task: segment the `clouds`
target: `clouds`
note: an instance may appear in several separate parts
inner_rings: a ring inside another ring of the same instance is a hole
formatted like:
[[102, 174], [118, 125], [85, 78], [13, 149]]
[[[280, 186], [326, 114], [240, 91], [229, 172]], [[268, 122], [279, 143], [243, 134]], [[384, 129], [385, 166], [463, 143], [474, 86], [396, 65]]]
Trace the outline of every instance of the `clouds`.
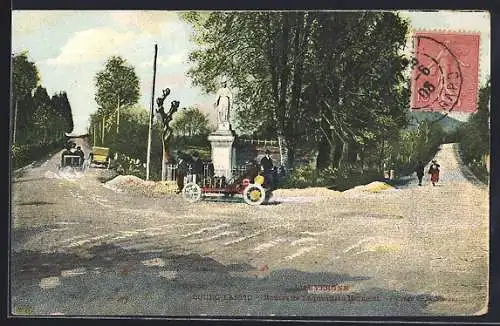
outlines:
[[[87, 126], [89, 114], [95, 110], [96, 104], [94, 100], [95, 88], [94, 75], [103, 68], [104, 61], [113, 55], [119, 55], [135, 68], [141, 84], [141, 95], [140, 104], [149, 108], [151, 104], [152, 65], [154, 54], [154, 44], [158, 44], [158, 50], [156, 84], [156, 97], [161, 89], [169, 87], [173, 90], [170, 98], [180, 100], [182, 107], [198, 106], [202, 111], [210, 114], [211, 120], [215, 121], [215, 112], [213, 108], [213, 96], [192, 85], [186, 73], [191, 65], [187, 62], [189, 52], [194, 46], [190, 39], [191, 27], [180, 19], [178, 12], [166, 11], [13, 11], [12, 30], [13, 51], [27, 50], [39, 68], [43, 84], [51, 93], [64, 90], [68, 93], [75, 118], [75, 129], [82, 130]], [[483, 75], [489, 73], [489, 14], [484, 12], [475, 13], [454, 11], [442, 12], [407, 12], [401, 15], [411, 18], [411, 29], [431, 28], [480, 31], [482, 39], [481, 51], [482, 55], [481, 68]]]
[[157, 11], [119, 11], [110, 13], [110, 17], [116, 22], [126, 28], [133, 28], [142, 32], [153, 34], [158, 34], [166, 31], [165, 25], [171, 24], [175, 24], [178, 20], [177, 14], [175, 12]]
[[43, 29], [56, 24], [61, 20], [68, 19], [70, 14], [66, 12], [62, 11], [50, 11], [46, 10], [42, 11], [16, 11], [18, 10], [12, 12], [12, 32], [19, 35], [25, 35], [38, 30]]
[[51, 65], [77, 65], [100, 60], [116, 53], [118, 49], [124, 45], [134, 41], [137, 36], [132, 32], [121, 33], [109, 28], [95, 28], [87, 30], [76, 32], [61, 49], [61, 53], [55, 58], [47, 60], [47, 63]]
[[[157, 66], [169, 67], [175, 65], [187, 63], [188, 57], [188, 50], [184, 49], [176, 53], [174, 53], [165, 57], [160, 55], [158, 56], [157, 61]], [[141, 67], [152, 67], [153, 63], [152, 59], [151, 61], [146, 61], [142, 63], [141, 62]]]

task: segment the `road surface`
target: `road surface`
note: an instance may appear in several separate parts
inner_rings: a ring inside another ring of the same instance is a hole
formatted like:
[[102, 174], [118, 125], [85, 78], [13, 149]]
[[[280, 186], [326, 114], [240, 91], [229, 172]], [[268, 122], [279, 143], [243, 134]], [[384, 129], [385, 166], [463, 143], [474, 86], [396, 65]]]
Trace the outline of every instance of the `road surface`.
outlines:
[[426, 177], [424, 186], [419, 187], [413, 177], [408, 184], [395, 189], [374, 193], [353, 192], [305, 200], [278, 197], [272, 205], [252, 207], [240, 202], [203, 201], [194, 205], [186, 203], [179, 196], [149, 197], [116, 192], [103, 186], [98, 177], [106, 171], [92, 169], [79, 178], [63, 178], [57, 175], [58, 154], [47, 161], [16, 172], [12, 182], [11, 254], [10, 270], [12, 313], [19, 315], [69, 315], [254, 316], [357, 316], [468, 315], [485, 313], [487, 305], [489, 236], [488, 188], [475, 181], [459, 162], [454, 144], [444, 144], [436, 157], [442, 168], [441, 180], [435, 188]]

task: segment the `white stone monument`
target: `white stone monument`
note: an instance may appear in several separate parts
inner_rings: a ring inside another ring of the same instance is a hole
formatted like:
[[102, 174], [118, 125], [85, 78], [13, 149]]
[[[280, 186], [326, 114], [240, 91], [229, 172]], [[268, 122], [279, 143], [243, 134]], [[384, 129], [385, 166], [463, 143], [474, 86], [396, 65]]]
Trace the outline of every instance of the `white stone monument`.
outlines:
[[229, 115], [232, 103], [232, 95], [227, 85], [227, 81], [224, 77], [222, 81], [222, 87], [217, 92], [215, 106], [217, 114], [217, 119], [218, 123], [217, 130], [210, 135], [208, 139], [211, 143], [211, 148], [212, 162], [214, 166], [214, 171], [216, 176], [225, 176], [227, 180], [232, 177], [232, 169], [235, 165], [236, 160], [235, 149], [233, 145], [235, 139], [234, 132], [231, 128], [229, 120]]

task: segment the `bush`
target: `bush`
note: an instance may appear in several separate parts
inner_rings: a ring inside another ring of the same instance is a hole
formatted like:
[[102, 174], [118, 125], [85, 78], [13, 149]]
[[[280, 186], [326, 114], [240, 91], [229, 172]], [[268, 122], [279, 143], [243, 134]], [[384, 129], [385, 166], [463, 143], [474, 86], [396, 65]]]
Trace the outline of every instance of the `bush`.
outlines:
[[286, 177], [280, 185], [283, 188], [295, 188], [318, 187], [326, 187], [333, 190], [342, 191], [349, 189], [358, 185], [366, 184], [381, 179], [380, 173], [375, 170], [362, 171], [361, 169], [357, 169], [353, 166], [349, 166], [339, 169], [333, 167], [329, 167], [320, 171], [315, 169], [309, 165], [304, 165], [296, 168]]
[[12, 168], [17, 169], [27, 165], [34, 161], [41, 159], [46, 155], [60, 149], [62, 145], [59, 141], [47, 144], [40, 144], [22, 145], [14, 144], [11, 146]]

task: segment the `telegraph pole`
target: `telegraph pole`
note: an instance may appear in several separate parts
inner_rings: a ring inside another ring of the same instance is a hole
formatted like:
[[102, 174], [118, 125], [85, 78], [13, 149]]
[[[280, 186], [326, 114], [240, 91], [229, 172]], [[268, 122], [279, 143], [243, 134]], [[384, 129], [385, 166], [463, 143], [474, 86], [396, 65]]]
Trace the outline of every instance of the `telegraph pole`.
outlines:
[[153, 74], [152, 95], [151, 100], [151, 104], [149, 124], [148, 134], [147, 155], [146, 176], [146, 180], [149, 180], [150, 172], [150, 165], [151, 147], [152, 135], [152, 131], [154, 112], [154, 102], [155, 90], [156, 68], [157, 54], [158, 48], [157, 44], [155, 44], [154, 49], [154, 55]]

